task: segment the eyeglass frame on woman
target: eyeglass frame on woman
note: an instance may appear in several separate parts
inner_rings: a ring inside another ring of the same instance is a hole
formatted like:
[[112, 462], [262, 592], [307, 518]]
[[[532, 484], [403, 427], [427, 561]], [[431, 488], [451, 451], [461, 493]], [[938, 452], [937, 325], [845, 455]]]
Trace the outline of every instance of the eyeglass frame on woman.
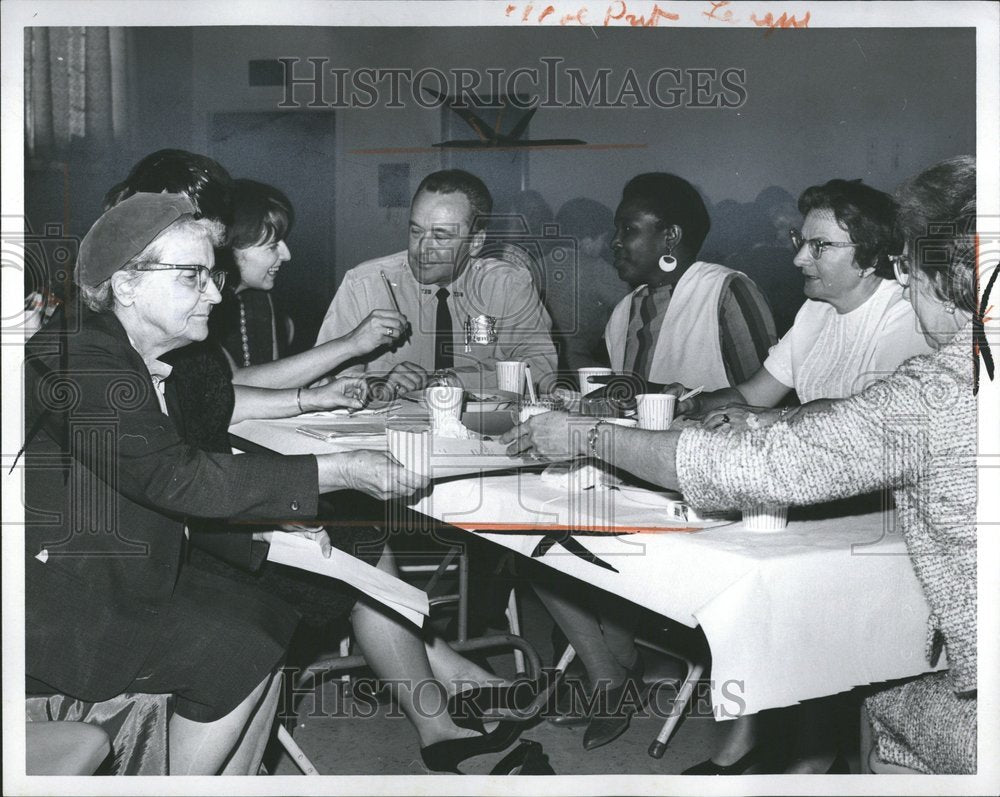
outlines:
[[806, 239], [802, 237], [801, 231], [793, 228], [788, 231], [791, 241], [797, 252], [801, 250], [804, 245], [808, 245], [810, 256], [815, 260], [821, 259], [825, 247], [846, 248], [859, 246], [855, 243], [841, 242], [834, 242], [816, 238]]
[[226, 282], [226, 272], [221, 269], [214, 269], [202, 264], [188, 264], [184, 265], [165, 263], [149, 263], [135, 267], [136, 271], [165, 271], [169, 270], [190, 271], [196, 272], [198, 276], [197, 288], [201, 294], [207, 290], [209, 279], [215, 284], [217, 289], [221, 292]]

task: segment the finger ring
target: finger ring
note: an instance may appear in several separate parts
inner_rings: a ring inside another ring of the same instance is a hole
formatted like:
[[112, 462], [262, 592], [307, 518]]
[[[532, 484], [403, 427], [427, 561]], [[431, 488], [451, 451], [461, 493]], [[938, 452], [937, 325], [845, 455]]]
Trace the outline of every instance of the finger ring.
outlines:
[[730, 423], [730, 417], [726, 414], [722, 414], [724, 415], [720, 416], [720, 421], [727, 424]]
[[385, 330], [385, 334], [386, 334], [390, 337], [394, 337], [395, 332], [393, 328], [386, 327]]

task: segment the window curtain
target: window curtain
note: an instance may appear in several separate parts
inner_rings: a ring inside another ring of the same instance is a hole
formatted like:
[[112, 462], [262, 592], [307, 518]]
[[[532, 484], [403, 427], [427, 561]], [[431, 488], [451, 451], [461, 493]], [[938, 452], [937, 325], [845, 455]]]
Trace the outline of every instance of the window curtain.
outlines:
[[25, 142], [29, 159], [64, 160], [76, 154], [92, 157], [100, 157], [111, 152], [125, 132], [127, 106], [127, 32], [124, 28], [92, 27], [39, 28], [25, 28]]

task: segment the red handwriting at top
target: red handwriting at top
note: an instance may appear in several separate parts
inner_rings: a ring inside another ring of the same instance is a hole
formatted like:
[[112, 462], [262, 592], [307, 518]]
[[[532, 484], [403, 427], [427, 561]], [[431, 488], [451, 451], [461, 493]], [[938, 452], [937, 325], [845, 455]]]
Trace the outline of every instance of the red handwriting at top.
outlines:
[[[590, 10], [588, 6], [570, 6], [570, 13], [563, 13], [552, 4], [508, 4], [505, 8], [505, 16], [509, 17], [518, 11], [522, 23], [543, 23], [565, 25], [628, 25], [634, 27], [658, 27], [660, 20], [678, 21], [681, 16], [654, 3], [648, 14], [636, 13], [634, 2], [631, 11], [626, 0], [612, 0], [603, 10], [603, 14], [588, 20]], [[806, 12], [801, 19], [786, 12], [776, 17], [771, 11], [760, 17], [751, 12], [750, 19], [755, 26], [768, 28], [765, 36], [779, 28], [804, 28], [809, 26], [811, 12]], [[702, 15], [712, 20], [733, 24], [740, 21], [734, 14], [729, 0], [708, 0], [709, 11], [701, 11]]]
[[767, 27], [771, 30], [779, 28], [790, 28], [788, 27], [801, 28], [808, 27], [811, 14], [808, 11], [801, 20], [797, 19], [793, 14], [790, 18], [787, 13], [782, 13], [780, 17], [776, 18], [770, 11], [762, 18], [758, 18], [755, 14], [751, 14], [751, 19], [754, 24], [759, 27]]
[[[631, 12], [625, 0], [614, 0], [606, 7], [600, 24], [606, 27], [615, 24], [627, 24], [633, 27], [656, 27], [661, 19], [672, 21], [680, 20], [679, 14], [664, 10], [658, 4], [654, 4], [647, 15]], [[575, 7], [573, 11], [560, 15], [556, 15], [556, 8], [552, 5], [537, 5], [530, 3], [520, 7], [515, 4], [507, 4], [504, 15], [509, 16], [519, 9], [521, 22], [535, 22], [540, 23], [550, 18], [550, 23], [557, 22], [564, 26], [568, 24], [586, 25], [595, 24], [586, 20], [590, 9], [586, 6]], [[538, 13], [534, 14], [537, 8]]]
[[[733, 11], [724, 7], [731, 5], [729, 0], [708, 0], [711, 7], [711, 11], [703, 11], [702, 14], [710, 19], [722, 21], [731, 23], [734, 22]], [[716, 13], [721, 10], [722, 14]]]

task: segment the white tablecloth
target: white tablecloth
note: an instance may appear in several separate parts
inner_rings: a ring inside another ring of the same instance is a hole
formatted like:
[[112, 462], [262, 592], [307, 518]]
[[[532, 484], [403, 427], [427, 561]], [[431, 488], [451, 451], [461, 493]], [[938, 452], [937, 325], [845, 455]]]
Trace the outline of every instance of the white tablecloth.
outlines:
[[[534, 550], [542, 530], [582, 526], [648, 529], [640, 534], [577, 536], [576, 540], [619, 572], [614, 572], [588, 562], [556, 545], [538, 561], [685, 624], [702, 627], [712, 651], [712, 699], [717, 718], [782, 706], [870, 683], [916, 675], [929, 669], [923, 655], [928, 608], [895, 524], [894, 511], [794, 523], [782, 532], [747, 532], [739, 523], [691, 532], [690, 525], [665, 520], [656, 495], [594, 490], [575, 494], [544, 483], [537, 473], [523, 471], [510, 475], [489, 475], [438, 482], [413, 508], [438, 520], [470, 530], [532, 528], [533, 534], [481, 533], [483, 537], [527, 556]], [[296, 422], [250, 421], [231, 428], [235, 435], [283, 453], [316, 453], [361, 446], [345, 439], [340, 447], [295, 433]]]

